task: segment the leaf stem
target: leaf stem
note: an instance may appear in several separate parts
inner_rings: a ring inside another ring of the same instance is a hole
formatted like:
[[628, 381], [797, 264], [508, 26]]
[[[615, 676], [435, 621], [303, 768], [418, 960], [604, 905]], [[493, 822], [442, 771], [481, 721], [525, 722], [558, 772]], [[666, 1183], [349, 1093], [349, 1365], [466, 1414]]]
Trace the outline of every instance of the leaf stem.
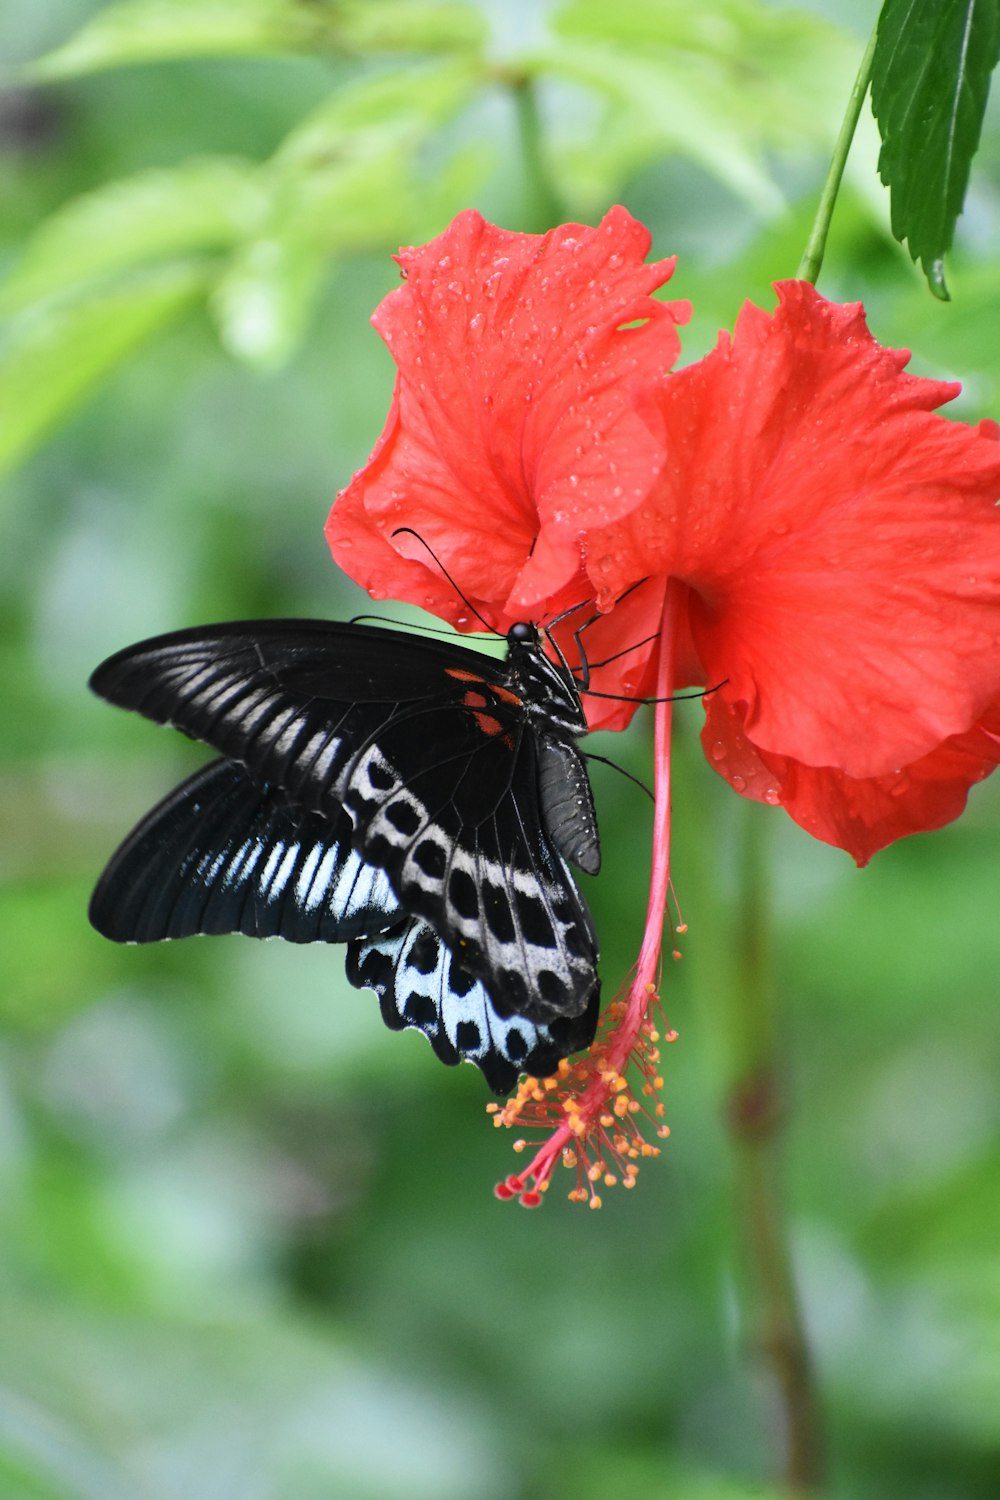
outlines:
[[795, 1284], [787, 1219], [780, 1179], [779, 1136], [784, 1114], [780, 1074], [779, 1010], [773, 974], [765, 811], [749, 803], [745, 808], [740, 877], [742, 905], [737, 936], [739, 981], [730, 990], [731, 1078], [726, 1114], [734, 1151], [738, 1218], [742, 1231], [749, 1286], [751, 1335], [772, 1374], [782, 1414], [784, 1479], [790, 1496], [815, 1495], [821, 1482], [823, 1464], [820, 1415], [812, 1365]]
[[797, 273], [798, 278], [815, 285], [822, 266], [830, 224], [853, 138], [870, 82], [878, 28], [876, 23], [868, 43], [852, 89], [808, 240]]

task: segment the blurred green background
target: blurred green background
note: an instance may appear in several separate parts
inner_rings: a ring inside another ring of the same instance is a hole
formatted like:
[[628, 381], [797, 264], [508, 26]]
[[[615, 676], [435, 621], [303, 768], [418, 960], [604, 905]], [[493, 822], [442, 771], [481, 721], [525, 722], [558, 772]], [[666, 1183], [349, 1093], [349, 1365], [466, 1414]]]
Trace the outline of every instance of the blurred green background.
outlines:
[[[632, 1495], [697, 1500], [773, 1495], [779, 1416], [748, 1325], [730, 1152], [722, 1122], [742, 807], [700, 760], [697, 702], [680, 711], [675, 876], [690, 932], [664, 992], [680, 1041], [666, 1058], [670, 1143], [631, 1193], [607, 1193], [599, 1215], [570, 1206], [558, 1178], [540, 1214], [494, 1202], [491, 1185], [517, 1162], [488, 1121], [479, 1074], [441, 1068], [420, 1036], [385, 1032], [372, 999], [347, 987], [338, 951], [217, 938], [140, 951], [113, 948], [87, 927], [86, 898], [103, 861], [132, 822], [201, 757], [197, 749], [88, 697], [88, 671], [128, 641], [187, 624], [256, 614], [350, 615], [363, 597], [331, 564], [321, 530], [332, 496], [370, 452], [391, 394], [392, 364], [366, 320], [398, 276], [390, 252], [436, 234], [468, 202], [511, 229], [546, 229], [554, 214], [591, 221], [618, 200], [651, 225], [655, 253], [681, 256], [669, 293], [695, 300], [684, 359], [703, 353], [748, 295], [771, 306], [770, 280], [793, 274], [875, 4], [635, 3], [305, 5], [296, 0], [157, 0], [127, 8], [80, 0], [4, 0], [0, 58], [11, 64], [50, 52], [96, 16], [105, 27], [0, 95], [0, 459], [7, 473], [2, 514], [0, 1217], [0, 1495], [15, 1500], [288, 1500]], [[960, 825], [885, 851], [865, 873], [764, 808], [771, 843], [789, 1116], [785, 1172], [797, 1272], [822, 1388], [832, 1495], [987, 1500], [1000, 1486], [1000, 1043], [997, 1032], [1000, 781], [978, 788]], [[819, 289], [832, 298], [865, 299], [878, 338], [914, 348], [914, 369], [964, 380], [956, 416], [999, 415], [1000, 131], [991, 111], [951, 271], [952, 305], [935, 304], [889, 234], [871, 121], [862, 124]], [[604, 985], [611, 994], [633, 958], [644, 913], [644, 801], [624, 779], [595, 768], [607, 867], [587, 888], [604, 941]], [[595, 747], [649, 776], [648, 724]]]

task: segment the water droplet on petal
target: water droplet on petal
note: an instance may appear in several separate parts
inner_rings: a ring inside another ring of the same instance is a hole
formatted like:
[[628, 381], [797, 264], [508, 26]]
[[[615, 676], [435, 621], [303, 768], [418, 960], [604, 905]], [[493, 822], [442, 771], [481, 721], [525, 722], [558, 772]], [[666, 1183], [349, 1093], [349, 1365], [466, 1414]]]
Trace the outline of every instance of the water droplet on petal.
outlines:
[[776, 806], [780, 805], [780, 793], [777, 788], [771, 787], [766, 789], [762, 796], [765, 803], [771, 806]]
[[709, 754], [712, 761], [718, 764], [725, 760], [726, 756], [726, 748], [722, 742], [715, 742], [711, 747]]
[[734, 775], [730, 780], [730, 784], [736, 792], [741, 793], [745, 791], [747, 783], [745, 778], [740, 775]]

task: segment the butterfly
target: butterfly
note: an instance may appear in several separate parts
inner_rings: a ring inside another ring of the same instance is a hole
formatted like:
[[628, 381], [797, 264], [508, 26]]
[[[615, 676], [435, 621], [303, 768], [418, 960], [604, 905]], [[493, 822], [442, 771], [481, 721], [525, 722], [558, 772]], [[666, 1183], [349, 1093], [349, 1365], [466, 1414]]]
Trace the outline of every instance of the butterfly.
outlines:
[[549, 659], [536, 627], [520, 622], [508, 631], [506, 660], [493, 658], [448, 639], [430, 640], [387, 627], [302, 619], [222, 623], [163, 635], [120, 650], [95, 670], [90, 686], [103, 699], [203, 741], [220, 756], [178, 786], [140, 822], [112, 857], [93, 892], [88, 915], [96, 930], [115, 941], [143, 943], [209, 932], [347, 944], [346, 973], [352, 986], [375, 990], [383, 1018], [392, 1029], [419, 1028], [444, 1063], [475, 1062], [496, 1094], [508, 1093], [522, 1072], [544, 1077], [594, 1038], [599, 1004], [598, 947], [593, 921], [568, 863], [594, 875], [600, 864], [599, 834], [586, 765], [575, 741], [588, 730], [578, 685], [565, 661]]

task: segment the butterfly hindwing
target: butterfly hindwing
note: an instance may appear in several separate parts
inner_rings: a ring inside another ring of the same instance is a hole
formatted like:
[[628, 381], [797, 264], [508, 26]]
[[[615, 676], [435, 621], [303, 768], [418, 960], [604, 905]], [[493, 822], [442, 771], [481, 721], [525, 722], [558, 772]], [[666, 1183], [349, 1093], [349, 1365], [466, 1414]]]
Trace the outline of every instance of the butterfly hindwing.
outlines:
[[273, 787], [258, 788], [239, 765], [217, 759], [185, 781], [149, 813], [112, 856], [91, 898], [90, 921], [104, 935], [120, 942], [147, 942], [203, 934], [241, 933], [260, 938], [279, 936], [294, 942], [340, 942], [389, 927], [399, 919], [399, 904], [383, 871], [366, 863], [352, 847], [350, 819], [344, 812], [330, 824], [296, 813]]
[[541, 1024], [521, 1015], [501, 1014], [480, 981], [475, 980], [426, 924], [413, 919], [375, 937], [349, 943], [346, 975], [354, 986], [374, 989], [379, 998], [382, 1018], [391, 1029], [414, 1027], [424, 1032], [438, 1058], [449, 1066], [465, 1059], [478, 1065], [491, 1088], [500, 1095], [510, 1092], [522, 1072], [544, 1077], [553, 1072], [562, 1058], [590, 1044], [596, 1026], [598, 995], [596, 985], [586, 1012], [581, 1017]]

